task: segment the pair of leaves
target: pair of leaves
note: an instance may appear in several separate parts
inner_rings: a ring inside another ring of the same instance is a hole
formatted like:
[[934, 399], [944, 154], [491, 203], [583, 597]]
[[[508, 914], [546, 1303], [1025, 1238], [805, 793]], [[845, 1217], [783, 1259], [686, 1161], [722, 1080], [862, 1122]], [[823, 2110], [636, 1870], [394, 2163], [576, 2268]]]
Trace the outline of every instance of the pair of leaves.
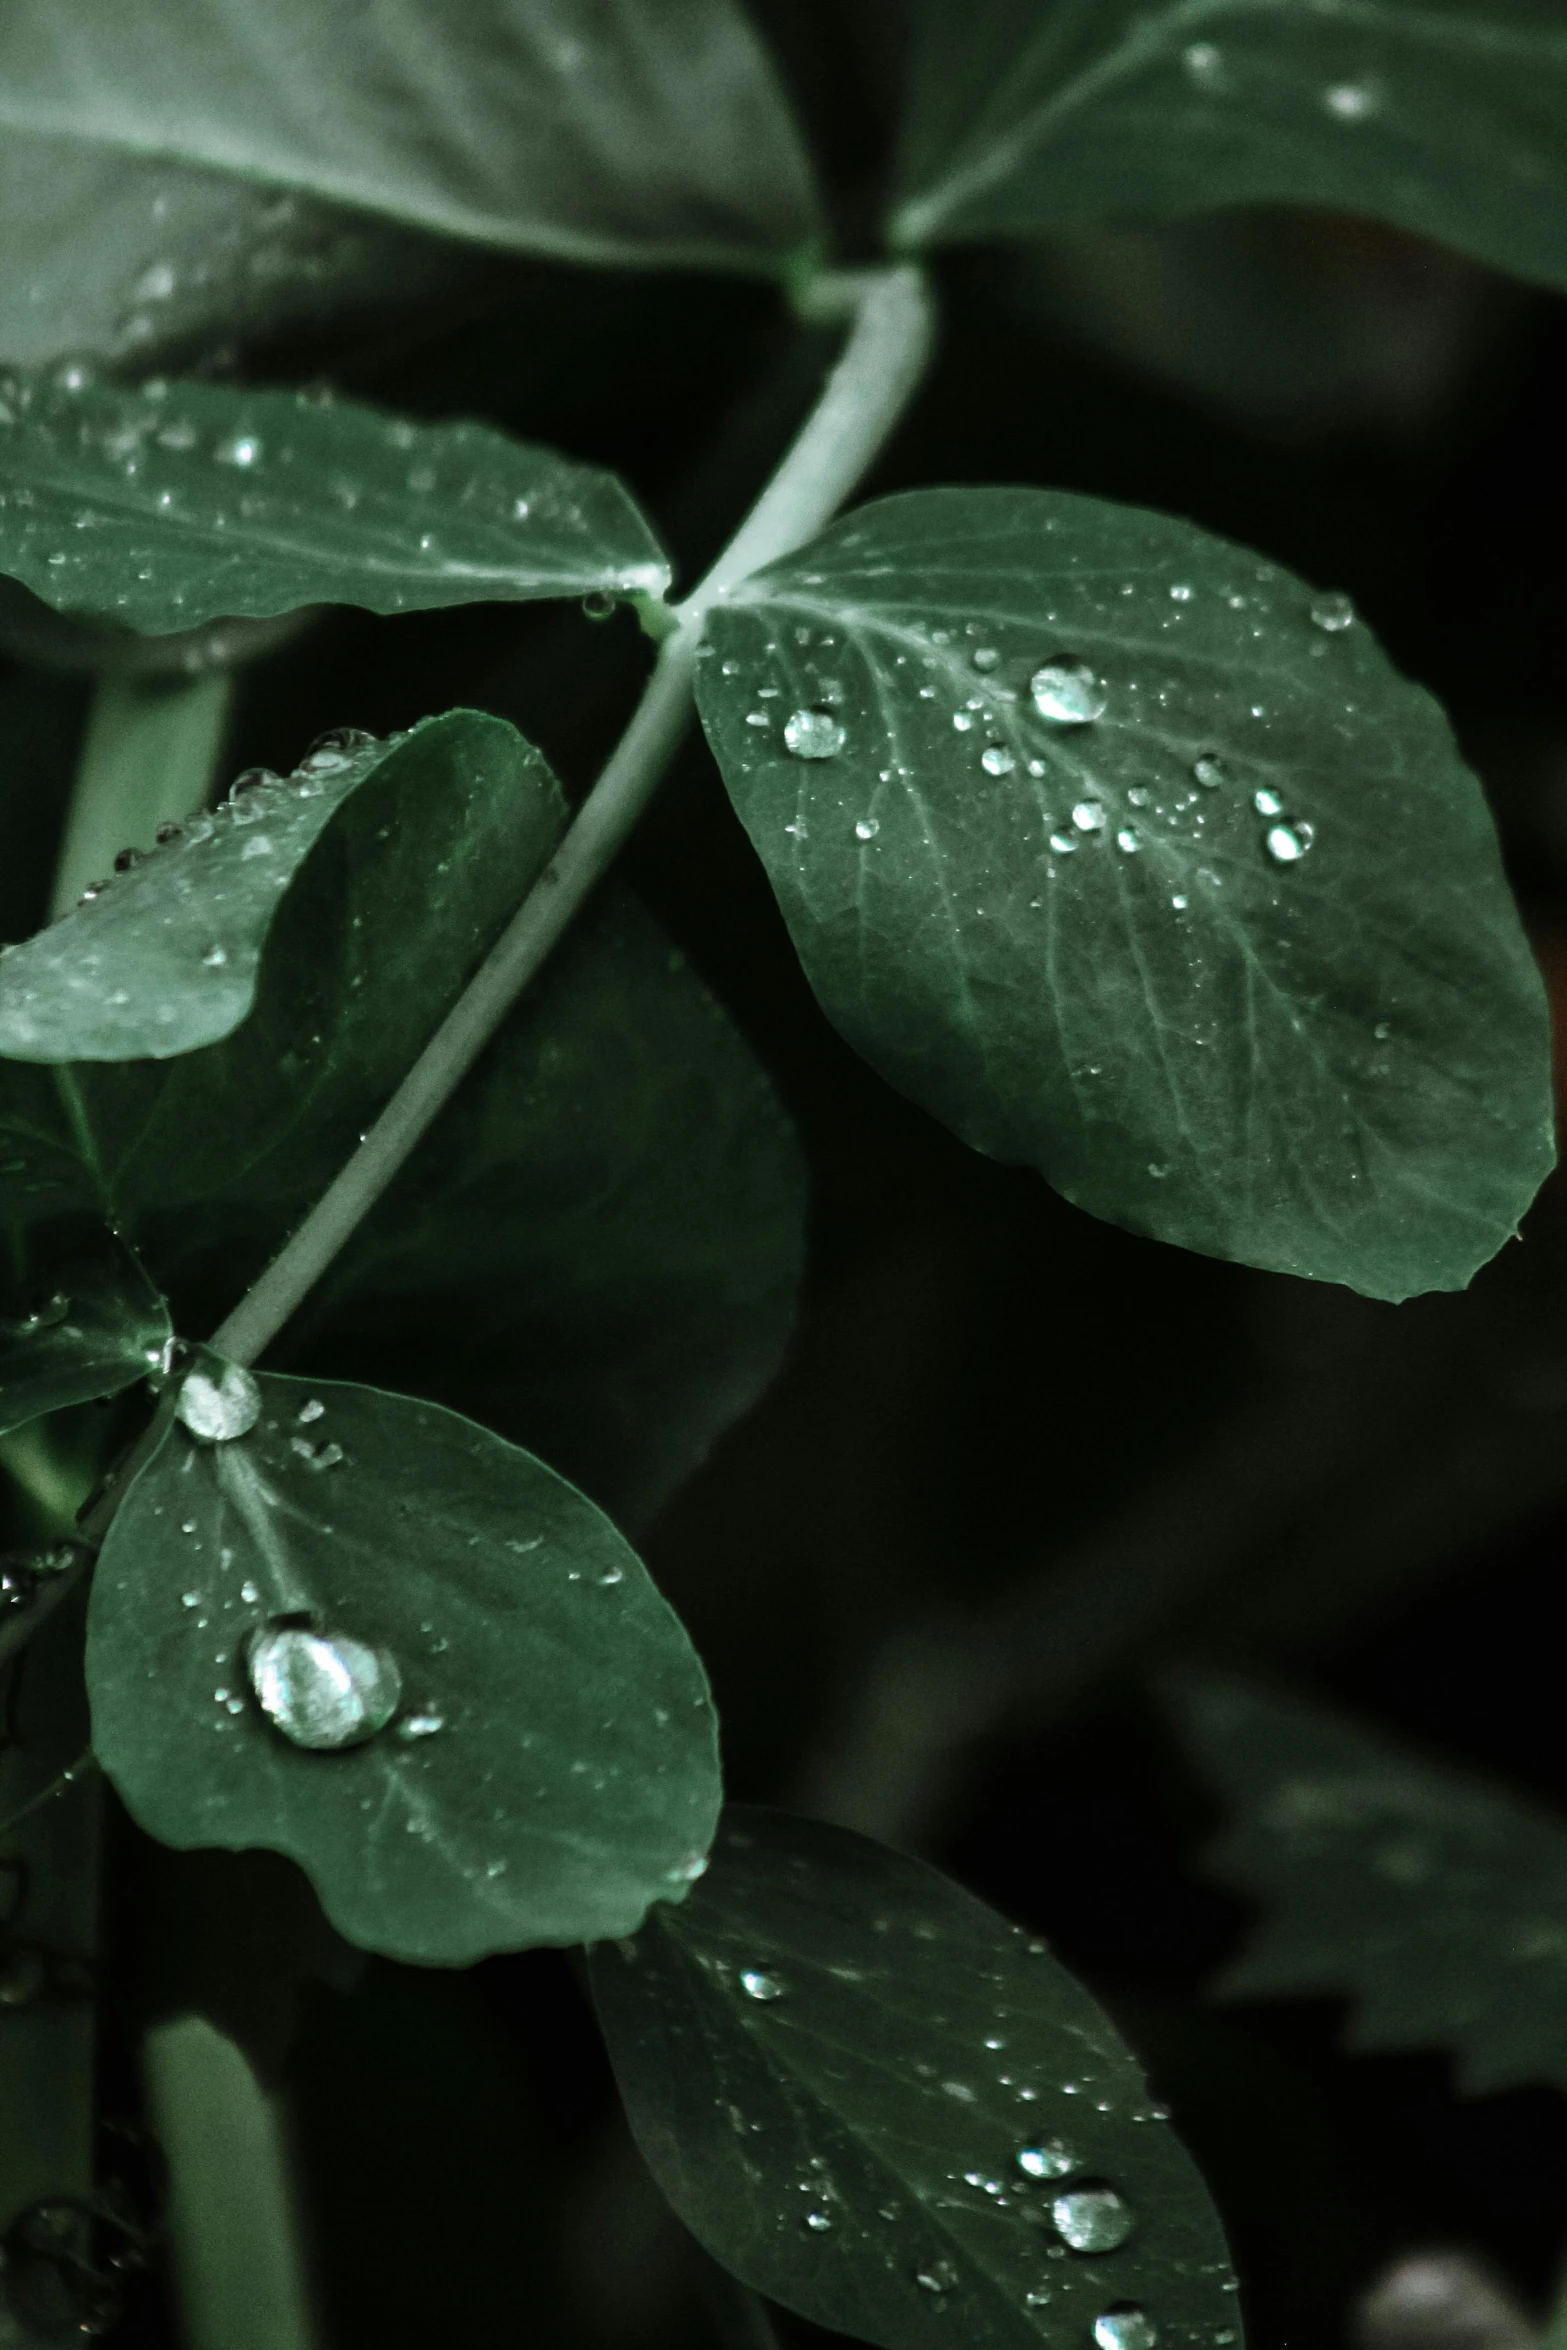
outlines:
[[261, 22], [237, 0], [126, 0], [109, 22], [92, 0], [15, 0], [0, 25], [0, 124], [61, 145], [68, 171], [79, 154], [169, 159], [483, 245], [591, 262], [769, 268], [816, 236], [819, 217], [811, 177], [785, 99], [736, 0], [473, 0], [457, 13], [432, 0], [386, 0], [369, 16], [303, 0], [273, 0]]
[[1428, 1762], [1325, 1708], [1227, 1679], [1194, 1676], [1173, 1689], [1176, 1714], [1190, 1747], [1234, 1816], [1211, 1857], [1218, 1876], [1266, 1905], [1267, 1915], [1222, 1985], [1234, 1997], [1337, 1992], [1355, 2000], [1352, 2044], [1365, 2051], [1442, 2045], [1454, 2051], [1462, 2085], [1477, 2094], [1544, 2080], [1567, 2090], [1567, 1824], [1461, 1771]]
[[[87, 1659], [95, 1752], [140, 1824], [167, 1844], [278, 1849], [306, 1868], [332, 1921], [357, 1944], [420, 1964], [463, 1964], [497, 1950], [629, 1932], [655, 1899], [677, 1900], [701, 1866], [720, 1802], [715, 1720], [700, 1665], [676, 1619], [611, 1523], [552, 1470], [494, 1435], [439, 1408], [371, 1390], [259, 1375], [260, 1420], [232, 1440], [200, 1443], [176, 1420], [117, 1510], [93, 1580]], [[281, 1616], [391, 1655], [402, 1681], [393, 1720], [367, 1742], [334, 1753], [304, 1749], [263, 1713], [250, 1678], [250, 1644]]]
[[422, 427], [361, 407], [287, 393], [156, 382], [135, 392], [93, 384], [78, 366], [0, 379], [0, 567], [57, 611], [153, 635], [185, 631], [217, 618], [266, 617], [334, 601], [386, 613], [470, 603], [605, 593], [662, 596], [671, 571], [651, 529], [616, 479], [475, 423]]
[[727, 1812], [709, 1873], [678, 1909], [658, 1908], [634, 1941], [591, 1954], [592, 1985], [633, 2129], [655, 2177], [690, 2230], [742, 2280], [816, 2322], [898, 2350], [959, 2337], [979, 2350], [1071, 2340], [1118, 2350], [1234, 2343], [1238, 2328], [1223, 2237], [1202, 2185], [1108, 2018], [1047, 1951], [930, 1868], [837, 1828], [738, 1807]]
[[1567, 180], [1560, 158], [1567, 115], [1567, 29], [1553, 0], [1374, 0], [1353, 9], [1280, 6], [1271, 0], [1060, 0], [984, 0], [957, 12], [941, 0], [919, 0], [894, 236], [905, 243], [990, 235], [1025, 236], [1116, 217], [1180, 215], [1230, 204], [1283, 201], [1369, 215], [1550, 285], [1567, 284]]
[[1547, 1014], [1480, 793], [1435, 702], [1396, 674], [1347, 604], [1223, 541], [1161, 516], [1040, 489], [916, 491], [866, 508], [737, 588], [712, 612], [698, 698], [709, 737], [824, 1008], [876, 1068], [981, 1150], [1030, 1164], [1093, 1213], [1184, 1246], [1391, 1297], [1461, 1285], [1509, 1237], [1552, 1160]]

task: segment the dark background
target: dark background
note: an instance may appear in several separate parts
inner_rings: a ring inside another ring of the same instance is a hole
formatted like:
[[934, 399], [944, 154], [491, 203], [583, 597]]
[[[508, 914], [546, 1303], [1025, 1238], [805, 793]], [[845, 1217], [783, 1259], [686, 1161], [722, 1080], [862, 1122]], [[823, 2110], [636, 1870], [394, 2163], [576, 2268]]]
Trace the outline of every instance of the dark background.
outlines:
[[[1567, 2104], [1545, 2089], [1463, 2100], [1443, 2056], [1349, 2057], [1334, 2003], [1222, 2006], [1207, 1991], [1246, 1919], [1200, 1872], [1214, 1817], [1148, 1693], [1162, 1661], [1214, 1653], [1334, 1696], [1378, 1722], [1567, 1806], [1555, 1592], [1567, 1507], [1567, 1196], [1556, 1182], [1470, 1294], [1390, 1307], [1165, 1250], [1086, 1219], [1029, 1175], [978, 1159], [876, 1080], [817, 1012], [706, 751], [692, 743], [630, 853], [633, 878], [767, 1061], [804, 1137], [815, 1179], [813, 1262], [786, 1374], [642, 1541], [714, 1675], [733, 1794], [811, 1807], [924, 1851], [1053, 1944], [1118, 2016], [1207, 2174], [1233, 2237], [1252, 2337], [1267, 2347], [1343, 2341], [1353, 2298], [1393, 2255], [1423, 2243], [1474, 2248], [1537, 2302], [1562, 2252]], [[1490, 794], [1541, 960], [1567, 984], [1566, 315], [1561, 302], [1363, 222], [1278, 212], [953, 255], [941, 263], [942, 348], [921, 398], [868, 490], [967, 480], [1048, 483], [1170, 510], [1350, 592], [1398, 664], [1442, 698]], [[435, 1976], [331, 1953], [282, 1863], [161, 1856], [117, 1829], [108, 2103], [134, 2111], [133, 2037], [145, 2015], [192, 1995], [216, 2006], [289, 2084], [332, 2350], [533, 2341], [646, 2350], [707, 2338], [695, 2267], [631, 2154], [571, 1961], [542, 1953]], [[817, 388], [833, 342], [800, 335], [768, 291], [734, 282], [466, 264], [417, 314], [358, 321], [353, 340], [251, 346], [222, 362], [256, 382], [317, 379], [429, 418], [474, 412], [625, 474], [692, 576], [740, 514]], [[514, 717], [580, 790], [614, 739], [647, 664], [635, 626], [535, 606], [381, 621], [343, 612], [245, 678], [230, 763], [290, 765], [327, 725], [390, 729], [461, 700]], [[878, 9], [779, 6], [773, 28], [839, 190], [850, 251], [870, 213], [891, 111], [890, 40]], [[42, 786], [11, 818], [5, 934], [36, 917], [60, 801]], [[945, 1733], [947, 1658], [995, 1622], [1014, 1661], [960, 1738]], [[29, 685], [42, 777], [66, 773], [85, 689]], [[167, 2314], [150, 2286], [128, 2312], [126, 2343], [160, 2340]]]

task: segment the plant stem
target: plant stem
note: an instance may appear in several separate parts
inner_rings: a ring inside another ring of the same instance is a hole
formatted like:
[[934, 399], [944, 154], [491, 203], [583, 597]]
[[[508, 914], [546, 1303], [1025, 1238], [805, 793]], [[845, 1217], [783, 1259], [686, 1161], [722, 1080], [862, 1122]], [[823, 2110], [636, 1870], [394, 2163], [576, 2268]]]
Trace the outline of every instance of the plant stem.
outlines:
[[398, 1171], [614, 859], [646, 807], [686, 727], [703, 618], [714, 603], [758, 568], [794, 550], [819, 530], [871, 465], [907, 405], [928, 356], [933, 315], [920, 271], [905, 265], [848, 282], [853, 321], [849, 339], [815, 409], [751, 513], [711, 570], [675, 612], [648, 686], [618, 747], [528, 897], [360, 1145], [287, 1243], [212, 1337], [213, 1348], [236, 1362], [253, 1363], [300, 1304]]

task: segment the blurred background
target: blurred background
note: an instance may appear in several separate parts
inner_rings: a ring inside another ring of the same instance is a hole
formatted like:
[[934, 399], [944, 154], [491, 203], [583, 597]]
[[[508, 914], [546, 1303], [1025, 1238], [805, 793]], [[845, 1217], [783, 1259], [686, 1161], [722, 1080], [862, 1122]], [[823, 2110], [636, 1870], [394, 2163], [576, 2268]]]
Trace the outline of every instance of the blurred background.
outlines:
[[[734, 1795], [804, 1807], [926, 1854], [1052, 1944], [1116, 2015], [1206, 2173], [1232, 2235], [1252, 2338], [1270, 2350], [1348, 2340], [1354, 2303], [1391, 2259], [1423, 2245], [1472, 2250], [1537, 2306], [1562, 2255], [1567, 2103], [1547, 2089], [1462, 2100], [1442, 2055], [1349, 2056], [1338, 2004], [1220, 2005], [1207, 1992], [1247, 1920], [1201, 1873], [1215, 1818], [1152, 1694], [1162, 1663], [1203, 1653], [1289, 1679], [1567, 1809], [1555, 1595], [1567, 1522], [1567, 1195], [1558, 1179], [1470, 1293], [1391, 1307], [1163, 1249], [1087, 1219], [1026, 1174], [979, 1159], [874, 1078], [820, 1016], [706, 751], [693, 739], [629, 854], [631, 877], [762, 1057], [799, 1128], [814, 1180], [811, 1263], [785, 1372], [639, 1539], [713, 1674]], [[1164, 508], [1349, 592], [1398, 665], [1441, 698], [1490, 796], [1529, 929], [1552, 988], [1567, 990], [1566, 308], [1381, 227], [1325, 215], [1251, 212], [951, 256], [939, 266], [943, 340], [933, 374], [868, 493], [941, 481], [1043, 483]], [[106, 2113], [140, 2128], [135, 2049], [146, 2020], [192, 2001], [219, 2015], [286, 2095], [331, 2350], [449, 2342], [653, 2350], [711, 2338], [696, 2267], [629, 2147], [573, 1963], [537, 1953], [446, 1976], [357, 1959], [321, 1928], [304, 1885], [281, 1861], [160, 1853], [111, 1820]], [[220, 322], [160, 315], [155, 287], [117, 313], [118, 361], [336, 388], [432, 419], [472, 413], [623, 473], [692, 577], [729, 531], [811, 401], [834, 351], [746, 283], [495, 263], [407, 237], [389, 251], [350, 222], [291, 218], [261, 303], [253, 269]], [[324, 727], [397, 728], [458, 701], [514, 718], [580, 791], [616, 737], [648, 661], [635, 625], [541, 605], [384, 620], [338, 611], [242, 674], [226, 766], [291, 765]], [[872, 217], [894, 110], [897, 22], [880, 4], [779, 0], [765, 19], [839, 191], [850, 251]], [[15, 621], [0, 689], [0, 934], [37, 926], [89, 690]], [[117, 2340], [161, 2342], [169, 2319], [155, 2281], [138, 2285]]]

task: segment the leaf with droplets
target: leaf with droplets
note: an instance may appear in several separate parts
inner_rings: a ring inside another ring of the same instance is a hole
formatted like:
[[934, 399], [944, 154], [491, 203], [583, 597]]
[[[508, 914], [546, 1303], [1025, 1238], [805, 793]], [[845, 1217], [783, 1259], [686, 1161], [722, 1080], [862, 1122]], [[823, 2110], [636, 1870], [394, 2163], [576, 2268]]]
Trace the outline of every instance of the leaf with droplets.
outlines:
[[1426, 1760], [1318, 1705], [1221, 1676], [1189, 1675], [1174, 1682], [1171, 1697], [1187, 1740], [1234, 1815], [1211, 1857], [1216, 1875], [1266, 1906], [1266, 1917], [1222, 1982], [1228, 1996], [1341, 1993], [1355, 2001], [1350, 2044], [1363, 2050], [1444, 2046], [1454, 2051], [1463, 2088], [1482, 2094], [1544, 2080], [1567, 2090], [1567, 1824], [1474, 1775]]
[[610, 882], [567, 936], [392, 1190], [347, 1251], [300, 1330], [301, 1361], [347, 1377], [369, 1373], [465, 1410], [543, 1454], [627, 1523], [643, 1523], [773, 1377], [791, 1328], [805, 1245], [805, 1175], [797, 1141], [762, 1068], [685, 960], [630, 894]]
[[872, 505], [742, 586], [710, 616], [699, 705], [731, 793], [769, 872], [811, 981], [832, 1019], [881, 1072], [982, 1151], [1036, 1166], [1069, 1198], [1098, 1215], [1180, 1245], [1389, 1297], [1463, 1285], [1511, 1234], [1553, 1160], [1547, 1014], [1480, 791], [1430, 696], [1397, 675], [1349, 606], [1234, 546], [1167, 517], [1041, 489], [920, 491]]
[[1561, 141], [1567, 118], [1567, 28], [1556, 0], [1370, 0], [1358, 7], [1279, 8], [1277, 1], [1067, 0], [1042, 11], [1037, 0], [983, 0], [957, 11], [944, 0], [919, 0], [893, 234], [902, 243], [1034, 234], [1109, 218], [1183, 215], [1217, 206], [1281, 201], [1376, 217], [1547, 284], [1567, 284], [1567, 179]]
[[215, 618], [264, 618], [320, 603], [345, 603], [381, 613], [597, 593], [662, 595], [671, 572], [650, 527], [615, 477], [474, 423], [420, 426], [356, 404], [204, 384], [159, 385], [138, 390], [94, 384], [69, 367], [55, 373], [0, 376], [0, 566], [56, 610], [147, 634], [183, 631]]
[[843, 1830], [762, 1810], [728, 1810], [708, 1875], [679, 1910], [655, 1913], [634, 1943], [591, 1953], [593, 1990], [635, 2136], [656, 2179], [691, 2232], [743, 2281], [820, 2324], [899, 2350], [960, 2340], [981, 2350], [1093, 2339], [1094, 2320], [1120, 2304], [1143, 2307], [1163, 2350], [1193, 2350], [1239, 2339], [1224, 2240], [1208, 2196], [1107, 2016], [1046, 1950], [931, 1868]]
[[[171, 1264], [203, 1238], [192, 1209], [215, 1202], [286, 1220], [322, 1190], [452, 1003], [551, 853], [564, 821], [564, 802], [544, 761], [506, 721], [457, 710], [423, 723], [372, 763], [299, 864], [264, 937], [250, 1016], [220, 1041], [166, 1060], [75, 1063], [48, 1068], [0, 1062], [0, 1218], [20, 1228], [68, 1210], [91, 1209], [128, 1234], [166, 1287]], [[297, 806], [299, 785], [279, 779], [241, 793], [236, 839], [274, 853], [272, 818], [288, 842]], [[179, 934], [193, 949], [176, 1017], [194, 1022], [190, 993], [211, 984], [231, 1011], [225, 964], [209, 969], [182, 921]], [[135, 925], [119, 941], [127, 967], [118, 985], [137, 989]], [[254, 904], [244, 896], [236, 937], [254, 938]], [[148, 949], [163, 987], [175, 988], [175, 973]], [[156, 1024], [161, 995], [134, 996]], [[113, 879], [102, 904], [142, 874]]]
[[17, 131], [122, 154], [165, 157], [322, 198], [479, 244], [588, 262], [769, 268], [819, 235], [820, 215], [809, 167], [783, 91], [737, 0], [468, 0], [457, 10], [433, 0], [385, 0], [355, 15], [349, 39], [341, 13], [314, 0], [271, 0], [260, 13], [243, 0], [119, 0], [110, 17], [95, 0], [10, 0], [0, 19], [0, 123]]
[[420, 1964], [465, 1964], [493, 1951], [633, 1932], [654, 1902], [679, 1901], [700, 1872], [720, 1800], [715, 1721], [702, 1669], [675, 1616], [608, 1519], [544, 1464], [456, 1414], [372, 1389], [257, 1374], [263, 1417], [247, 1436], [203, 1443], [176, 1422], [118, 1510], [94, 1575], [87, 1659], [95, 1752], [141, 1826], [170, 1845], [278, 1849], [306, 1868], [334, 1925], [359, 1945]]
[[106, 1237], [104, 1245], [89, 1257], [72, 1259], [59, 1266], [48, 1295], [26, 1312], [0, 1321], [0, 1434], [66, 1406], [119, 1393], [158, 1368], [173, 1332], [166, 1303], [132, 1256]]

